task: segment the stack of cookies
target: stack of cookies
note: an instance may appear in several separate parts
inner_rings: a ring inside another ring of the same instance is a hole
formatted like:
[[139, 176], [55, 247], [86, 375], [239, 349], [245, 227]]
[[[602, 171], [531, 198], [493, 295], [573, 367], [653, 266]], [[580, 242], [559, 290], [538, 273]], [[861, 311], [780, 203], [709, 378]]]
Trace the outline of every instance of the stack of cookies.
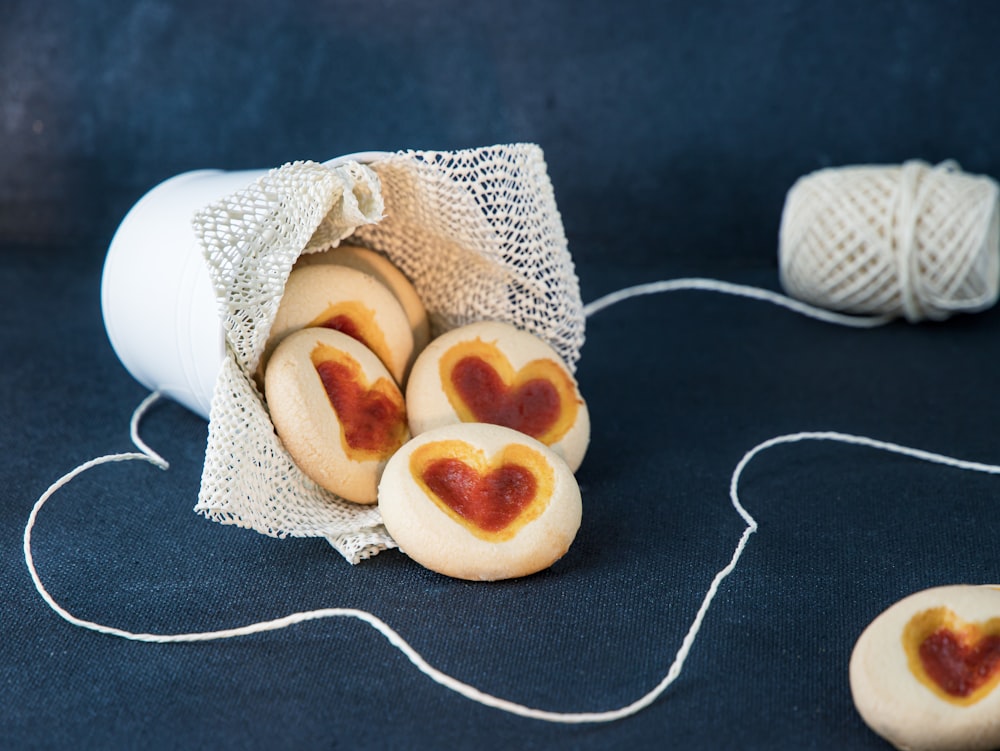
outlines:
[[296, 465], [315, 482], [340, 497], [359, 504], [378, 503], [385, 526], [404, 552], [429, 569], [463, 579], [492, 580], [528, 575], [548, 567], [567, 551], [579, 528], [582, 498], [574, 476], [589, 443], [589, 414], [574, 377], [554, 349], [539, 338], [504, 322], [482, 321], [451, 330], [431, 341], [428, 314], [410, 281], [382, 255], [370, 249], [346, 246], [302, 256], [289, 276], [258, 372], [274, 428]]

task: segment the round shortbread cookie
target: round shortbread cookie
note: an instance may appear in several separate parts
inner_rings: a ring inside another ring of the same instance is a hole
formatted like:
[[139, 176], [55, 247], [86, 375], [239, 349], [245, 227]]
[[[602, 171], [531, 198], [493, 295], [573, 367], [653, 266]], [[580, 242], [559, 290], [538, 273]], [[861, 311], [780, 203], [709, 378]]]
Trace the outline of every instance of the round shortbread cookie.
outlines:
[[378, 481], [387, 460], [409, 438], [403, 397], [391, 374], [371, 351], [354, 339], [338, 331], [322, 328], [306, 328], [289, 335], [274, 350], [265, 374], [265, 396], [275, 430], [297, 466], [319, 485], [349, 501], [370, 505], [376, 501]]
[[857, 710], [871, 729], [898, 748], [913, 751], [983, 751], [1000, 748], [1000, 588], [989, 586], [957, 585], [927, 589], [900, 600], [874, 619], [858, 639], [850, 661], [850, 685]]
[[357, 246], [342, 245], [322, 252], [305, 254], [300, 257], [296, 264], [296, 268], [319, 263], [330, 263], [350, 267], [374, 277], [393, 293], [403, 308], [409, 321], [414, 340], [414, 357], [430, 342], [430, 328], [428, 316], [422, 301], [412, 284], [405, 274], [385, 256], [377, 251]]
[[478, 322], [454, 329], [433, 340], [418, 357], [411, 371], [406, 391], [410, 429], [414, 435], [456, 422], [480, 422], [501, 425], [518, 430], [546, 444], [563, 457], [574, 473], [579, 468], [589, 443], [590, 423], [586, 404], [571, 373], [554, 349], [541, 339], [506, 323]]
[[324, 327], [343, 332], [365, 345], [383, 362], [397, 383], [403, 383], [413, 354], [413, 337], [405, 311], [391, 291], [370, 275], [349, 267], [330, 264], [316, 264], [293, 270], [290, 274], [264, 350], [262, 365], [265, 371], [275, 347], [292, 332], [309, 327]]
[[543, 444], [523, 434], [501, 426], [479, 423], [459, 423], [429, 431], [409, 441], [389, 460], [379, 485], [379, 507], [386, 529], [407, 555], [428, 569], [453, 577], [471, 580], [496, 580], [524, 576], [546, 569], [567, 552], [579, 528], [582, 513], [581, 494], [572, 471], [560, 457]]

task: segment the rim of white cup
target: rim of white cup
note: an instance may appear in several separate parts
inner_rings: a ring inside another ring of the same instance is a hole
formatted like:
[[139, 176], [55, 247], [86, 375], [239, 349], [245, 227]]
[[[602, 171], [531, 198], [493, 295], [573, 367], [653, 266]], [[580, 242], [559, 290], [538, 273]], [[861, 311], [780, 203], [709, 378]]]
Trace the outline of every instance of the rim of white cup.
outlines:
[[[176, 190], [185, 182], [210, 177], [233, 178], [219, 181], [226, 187], [217, 195], [208, 196], [191, 210], [191, 214], [201, 206], [248, 185], [268, 170], [233, 170], [201, 169], [178, 174], [159, 183], [144, 194], [123, 218], [109, 245], [101, 279], [101, 304], [105, 328], [113, 349], [126, 370], [146, 388], [158, 391], [208, 420], [216, 380], [225, 356], [225, 334], [208, 278], [208, 272], [192, 229], [190, 239], [191, 246], [181, 251], [185, 254], [173, 268], [183, 288], [178, 290], [173, 320], [174, 340], [167, 342], [145, 342], [123, 321], [138, 313], [128, 307], [139, 307], [134, 294], [132, 300], [125, 299], [134, 291], [123, 292], [121, 286], [141, 282], [121, 278], [128, 263], [120, 258], [127, 250], [121, 243], [135, 240], [139, 218], [164, 191]], [[386, 151], [363, 151], [337, 156], [322, 163], [329, 167], [338, 167], [349, 161], [368, 164], [393, 154]], [[156, 372], [156, 364], [147, 351], [160, 344], [168, 348], [165, 358], [173, 351], [171, 362], [175, 383], [164, 382], [168, 377], [165, 372]], [[209, 309], [216, 331], [204, 333], [202, 328]], [[182, 335], [189, 332], [201, 341], [181, 347]], [[166, 325], [167, 321], [158, 319], [159, 324]], [[196, 343], [201, 350], [195, 355]]]

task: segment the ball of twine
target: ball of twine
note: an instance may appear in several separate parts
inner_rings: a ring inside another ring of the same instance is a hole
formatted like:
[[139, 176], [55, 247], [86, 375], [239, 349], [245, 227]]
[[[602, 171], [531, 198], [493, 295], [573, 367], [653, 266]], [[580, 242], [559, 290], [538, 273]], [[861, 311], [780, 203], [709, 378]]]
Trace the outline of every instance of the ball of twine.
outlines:
[[818, 306], [851, 313], [903, 316], [910, 321], [945, 319], [954, 313], [980, 311], [995, 304], [1000, 286], [1000, 217], [998, 213], [998, 187], [994, 179], [962, 173], [953, 162], [932, 167], [923, 161], [910, 161], [900, 166], [867, 166], [825, 169], [800, 178], [788, 192], [781, 222], [779, 252], [781, 283], [787, 294]]

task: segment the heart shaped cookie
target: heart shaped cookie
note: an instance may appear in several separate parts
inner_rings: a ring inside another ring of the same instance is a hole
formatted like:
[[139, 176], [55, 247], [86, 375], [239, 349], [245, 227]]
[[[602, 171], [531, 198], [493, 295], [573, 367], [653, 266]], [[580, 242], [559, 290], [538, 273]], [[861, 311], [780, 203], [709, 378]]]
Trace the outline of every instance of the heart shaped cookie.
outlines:
[[589, 416], [575, 380], [555, 351], [539, 338], [505, 323], [479, 322], [452, 330], [434, 340], [415, 361], [407, 388], [407, 401], [411, 432], [416, 435], [440, 426], [457, 422], [497, 424], [517, 430], [546, 444], [563, 457], [574, 471], [580, 466], [589, 441]]
[[405, 553], [427, 568], [453, 577], [476, 580], [494, 580], [527, 575], [548, 567], [566, 553], [579, 527], [582, 511], [579, 487], [568, 465], [547, 446], [515, 430], [485, 423], [457, 423], [423, 433], [405, 444], [388, 462], [379, 485], [379, 507], [386, 528]]
[[850, 660], [850, 682], [855, 704], [864, 721], [877, 733], [900, 748], [931, 751], [952, 749], [970, 751], [1000, 748], [1000, 590], [987, 586], [955, 585], [924, 590], [899, 601], [873, 620], [858, 640]]

